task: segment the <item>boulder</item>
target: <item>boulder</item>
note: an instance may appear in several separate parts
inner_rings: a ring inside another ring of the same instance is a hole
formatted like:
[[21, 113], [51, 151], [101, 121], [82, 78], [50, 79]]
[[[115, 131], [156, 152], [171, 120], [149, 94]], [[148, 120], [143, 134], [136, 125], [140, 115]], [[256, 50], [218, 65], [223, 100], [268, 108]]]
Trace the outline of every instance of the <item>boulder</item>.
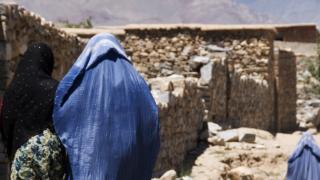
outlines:
[[148, 80], [148, 84], [149, 83], [152, 90], [170, 91], [173, 91], [174, 87], [172, 86], [183, 86], [184, 80], [185, 80], [184, 76], [175, 74], [174, 74], [167, 77], [162, 77], [152, 78]]
[[251, 133], [239, 133], [239, 142], [241, 142], [254, 143], [255, 141], [256, 135]]
[[207, 141], [208, 141], [209, 144], [213, 145], [224, 146], [225, 144], [225, 142], [222, 138], [215, 136], [211, 137], [209, 137]]
[[151, 92], [157, 104], [167, 105], [169, 103], [170, 99], [170, 92], [167, 91], [153, 90]]
[[228, 173], [228, 177], [231, 179], [229, 180], [253, 180], [254, 178], [254, 173], [250, 168], [244, 167], [238, 167], [233, 169]]
[[225, 48], [217, 46], [218, 45], [214, 45], [210, 44], [212, 45], [207, 45], [206, 48], [208, 51], [213, 52], [226, 52], [231, 50], [226, 48]]
[[222, 130], [222, 127], [217, 124], [212, 122], [208, 122], [207, 124], [208, 128], [209, 136], [211, 135], [215, 135], [219, 133], [218, 132]]
[[270, 140], [274, 139], [274, 137], [270, 132], [263, 130], [251, 128], [239, 128], [239, 134], [253, 134], [257, 137], [255, 138], [259, 138], [265, 140]]
[[317, 129], [315, 128], [311, 128], [306, 131], [313, 135], [317, 134]]
[[194, 179], [189, 176], [185, 176], [178, 179], [181, 180], [192, 180]]
[[201, 76], [200, 77], [200, 81], [202, 85], [208, 85], [212, 78], [212, 75], [213, 63], [211, 62], [207, 64], [202, 67], [201, 66], [200, 72]]
[[192, 60], [189, 60], [190, 67], [193, 69], [197, 69], [203, 65], [207, 64], [208, 62], [209, 64], [210, 58], [206, 56], [194, 56], [190, 59]]
[[239, 134], [238, 129], [231, 129], [233, 130], [228, 130], [222, 131], [217, 134], [218, 137], [222, 139], [226, 142], [238, 142], [239, 138]]
[[170, 170], [168, 171], [162, 175], [159, 179], [160, 180], [176, 180], [177, 176], [177, 174], [175, 170]]

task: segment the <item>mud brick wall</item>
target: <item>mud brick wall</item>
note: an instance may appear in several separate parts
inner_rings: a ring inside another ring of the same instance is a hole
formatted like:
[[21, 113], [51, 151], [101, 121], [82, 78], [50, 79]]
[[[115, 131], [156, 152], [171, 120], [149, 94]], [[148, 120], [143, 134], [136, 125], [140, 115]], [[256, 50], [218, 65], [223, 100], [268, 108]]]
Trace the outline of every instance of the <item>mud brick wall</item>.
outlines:
[[287, 132], [291, 131], [297, 128], [297, 122], [296, 118], [297, 110], [297, 95], [296, 86], [297, 82], [296, 65], [296, 58], [293, 52], [282, 50], [280, 50], [276, 59], [277, 61], [277, 66], [276, 70], [277, 76], [277, 94], [278, 98], [277, 115], [278, 115], [277, 128], [278, 131]]
[[277, 33], [277, 39], [279, 40], [291, 42], [301, 42], [316, 43], [317, 41], [318, 32], [317, 30], [317, 26], [313, 24], [307, 24], [305, 25], [288, 25], [278, 26], [276, 27]]

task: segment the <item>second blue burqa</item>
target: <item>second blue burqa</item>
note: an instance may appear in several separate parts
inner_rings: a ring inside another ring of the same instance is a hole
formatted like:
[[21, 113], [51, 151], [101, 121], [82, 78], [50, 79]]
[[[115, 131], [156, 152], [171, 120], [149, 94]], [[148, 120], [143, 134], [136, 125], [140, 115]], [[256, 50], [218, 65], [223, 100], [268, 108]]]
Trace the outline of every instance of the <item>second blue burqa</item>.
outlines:
[[54, 126], [57, 133], [66, 149], [70, 165], [70, 175], [69, 179], [84, 180], [150, 180], [159, 148], [159, 128], [157, 107], [147, 85], [143, 79], [136, 71], [130, 62], [119, 42], [111, 34], [99, 34], [91, 39], [78, 59], [60, 83], [56, 95], [54, 110]]
[[317, 146], [315, 141], [311, 134], [307, 132], [308, 133], [304, 133], [300, 141], [299, 142], [297, 147], [291, 157], [289, 158], [288, 163], [287, 180], [316, 180], [320, 179], [320, 148]]

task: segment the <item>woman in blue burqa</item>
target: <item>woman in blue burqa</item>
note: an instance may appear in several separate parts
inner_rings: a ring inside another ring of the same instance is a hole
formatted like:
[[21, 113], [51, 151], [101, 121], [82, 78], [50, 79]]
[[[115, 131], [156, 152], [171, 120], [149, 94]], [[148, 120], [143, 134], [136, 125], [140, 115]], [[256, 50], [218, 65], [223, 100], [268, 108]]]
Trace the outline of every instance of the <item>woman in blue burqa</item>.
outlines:
[[308, 132], [304, 133], [297, 146], [294, 152], [291, 156], [288, 161], [287, 180], [316, 180], [320, 179], [320, 149], [317, 145], [315, 140], [312, 135]]
[[70, 172], [69, 179], [84, 180], [150, 180], [160, 146], [158, 114], [157, 107], [148, 87], [144, 80], [135, 69], [120, 44], [114, 36], [105, 33], [94, 36], [88, 43], [80, 56], [72, 67], [60, 83], [57, 90], [56, 94], [53, 119], [55, 129], [66, 150], [70, 166]]

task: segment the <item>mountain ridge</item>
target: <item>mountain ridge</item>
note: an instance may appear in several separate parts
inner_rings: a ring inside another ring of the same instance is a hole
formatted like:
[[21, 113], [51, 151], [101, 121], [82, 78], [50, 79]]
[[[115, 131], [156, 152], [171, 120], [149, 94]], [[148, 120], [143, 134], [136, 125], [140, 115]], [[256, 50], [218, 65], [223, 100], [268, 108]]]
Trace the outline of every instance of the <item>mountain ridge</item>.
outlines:
[[109, 0], [49, 0], [45, 1], [41, 0], [0, 0], [0, 2], [15, 2], [39, 14], [48, 20], [55, 22], [59, 22], [66, 21], [76, 23], [88, 19], [90, 16], [94, 25], [114, 25], [137, 24], [151, 24], [192, 23], [215, 24], [253, 24], [276, 23], [316, 23], [320, 24], [320, 13], [316, 13], [320, 6], [320, 1], [314, 0], [309, 0], [306, 2], [302, 0], [234, 0], [142, 0], [136, 0], [132, 1], [124, 0], [119, 0], [115, 1]]

